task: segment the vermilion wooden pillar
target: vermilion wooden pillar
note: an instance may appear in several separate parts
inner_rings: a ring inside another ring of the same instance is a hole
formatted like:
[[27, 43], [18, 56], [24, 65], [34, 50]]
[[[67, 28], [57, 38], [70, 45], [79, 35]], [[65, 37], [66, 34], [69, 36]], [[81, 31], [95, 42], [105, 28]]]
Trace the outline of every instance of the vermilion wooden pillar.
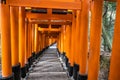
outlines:
[[39, 42], [40, 46], [39, 44], [40, 50], [41, 51], [42, 50], [41, 47], [41, 32], [39, 32], [39, 39], [40, 37]]
[[49, 36], [49, 46], [51, 43], [51, 38]]
[[42, 47], [43, 42], [42, 35], [42, 31], [40, 36], [41, 40], [41, 50], [43, 49], [43, 45]]
[[69, 58], [70, 50], [70, 26], [68, 25], [66, 25], [66, 34], [65, 32], [66, 36], [65, 40], [66, 50], [66, 54], [67, 58]]
[[30, 33], [30, 55], [32, 58], [32, 32], [33, 28], [31, 28], [35, 25], [33, 24], [31, 24], [30, 31], [29, 35]]
[[26, 68], [26, 72], [28, 72], [29, 66], [28, 57], [29, 59], [28, 54], [28, 19], [26, 17], [25, 21], [26, 19], [25, 24], [25, 62]]
[[1, 54], [2, 54], [1, 58], [1, 62], [2, 66], [1, 65], [2, 69], [2, 78], [0, 77], [1, 80], [13, 80], [12, 70], [11, 59], [11, 44], [10, 29], [10, 9], [8, 5], [3, 3], [0, 3], [0, 21], [1, 35], [1, 42], [2, 40], [1, 45], [2, 48], [1, 49]]
[[29, 60], [31, 56], [30, 49], [30, 32], [32, 25], [31, 23], [28, 23], [28, 56]]
[[60, 48], [58, 48], [61, 54], [61, 33], [59, 33], [59, 45], [58, 43], [59, 47]]
[[[61, 31], [61, 34], [60, 37], [61, 37], [61, 53], [63, 53], [64, 50], [64, 42], [63, 41], [64, 41], [63, 32]], [[61, 29], [62, 30], [62, 29]]]
[[25, 78], [26, 74], [26, 72], [25, 67], [26, 69], [25, 64], [25, 8], [23, 7], [19, 7], [19, 61], [21, 65], [21, 77], [24, 78]]
[[73, 78], [76, 80], [77, 80], [77, 77], [79, 69], [79, 65], [80, 53], [79, 55], [80, 51], [80, 48], [79, 50], [80, 46], [80, 40], [79, 42], [80, 38], [80, 10], [76, 11], [76, 21], [75, 34], [75, 41], [74, 39], [75, 43], [75, 51], [74, 49], [75, 53], [74, 51], [75, 55], [74, 57], [75, 61], [73, 69]]
[[34, 42], [34, 52], [37, 53], [37, 43], [38, 39], [37, 41], [38, 37], [38, 26], [39, 25], [35, 24], [35, 32], [34, 36], [35, 34], [34, 39], [35, 39]]
[[18, 27], [19, 29], [18, 24], [18, 16], [19, 8], [17, 7], [10, 7], [10, 15], [11, 29], [11, 48], [12, 62], [12, 70], [14, 73], [14, 79], [16, 80], [20, 80], [21, 76], [20, 75], [20, 70], [19, 57], [19, 47], [18, 43], [19, 45], [18, 40], [18, 35], [19, 37], [18, 31]]
[[43, 32], [42, 37], [42, 50], [44, 47], [44, 36], [45, 34]]
[[45, 36], [45, 47], [49, 46], [48, 45], [47, 41], [48, 39], [46, 35]]
[[114, 34], [113, 42], [112, 46], [113, 44], [112, 49], [112, 54], [111, 56], [110, 67], [109, 80], [119, 80], [120, 78], [120, 44], [119, 46], [120, 42], [120, 0], [117, 0], [117, 4], [116, 17], [115, 25]]
[[33, 59], [32, 61], [32, 24], [30, 23], [28, 23], [28, 55], [29, 67], [31, 67], [32, 63]]
[[40, 50], [42, 50], [42, 36], [41, 38], [42, 34], [40, 31]]
[[71, 28], [71, 35], [70, 33], [71, 37], [71, 41], [70, 50], [71, 48], [70, 55], [70, 63], [69, 72], [69, 76], [73, 76], [73, 68], [75, 61], [74, 56], [75, 58], [76, 53], [75, 52], [75, 26], [76, 28], [75, 24], [76, 25], [75, 21], [76, 23], [75, 17], [76, 19], [75, 14], [75, 12], [73, 12], [73, 18]]
[[45, 49], [45, 32], [43, 35], [43, 46]]
[[63, 52], [67, 51], [66, 50], [65, 39], [66, 41], [66, 29], [64, 24], [62, 27], [62, 29], [63, 41]]
[[49, 46], [49, 37], [47, 35], [47, 46]]
[[60, 47], [61, 46], [60, 39], [60, 31], [58, 35], [57, 38], [58, 36], [57, 46], [59, 57], [60, 55], [61, 50]]
[[38, 39], [37, 44], [38, 42], [37, 46], [38, 44], [37, 50], [39, 53], [40, 49], [40, 32], [38, 30]]
[[59, 35], [59, 50], [61, 53], [61, 41], [60, 32]]
[[41, 33], [41, 49], [43, 49], [43, 33]]
[[72, 47], [73, 51], [72, 49], [73, 59], [73, 63], [74, 61], [73, 66], [74, 68], [74, 65], [78, 62], [76, 56], [77, 58], [77, 53], [76, 52], [77, 48], [75, 47], [77, 47], [76, 43], [77, 45], [76, 38], [77, 37], [76, 34], [77, 29], [76, 22], [76, 17], [77, 19], [76, 11], [74, 11], [73, 16], [74, 14], [73, 18], [74, 18], [72, 27], [73, 37], [72, 43]]
[[[80, 38], [81, 40], [81, 10], [77, 12], [77, 20], [76, 24], [77, 22], [76, 26], [79, 26], [77, 36], [80, 36], [77, 38], [78, 46], [78, 50], [76, 51], [78, 54], [77, 61], [78, 59], [78, 66], [76, 67], [79, 67], [78, 70], [80, 74], [80, 66], [81, 58], [80, 59], [81, 55], [80, 49], [81, 45]], [[77, 77], [79, 76], [78, 74]]]
[[94, 0], [92, 3], [91, 13], [92, 13], [90, 30], [90, 50], [89, 54], [88, 67], [88, 80], [98, 80], [99, 69], [100, 65], [99, 67], [100, 62], [99, 64], [100, 58], [100, 51], [101, 39], [102, 25], [102, 12], [103, 4], [103, 0]]
[[40, 38], [40, 34], [38, 30], [38, 26], [37, 28], [37, 54], [40, 50], [40, 49], [39, 45], [40, 47], [40, 41], [39, 43]]
[[80, 51], [79, 49], [80, 53], [80, 60], [79, 58], [80, 62], [79, 60], [80, 66], [79, 64], [80, 68], [79, 71], [79, 75], [78, 80], [82, 80], [84, 77], [84, 80], [87, 80], [87, 68], [88, 54], [88, 20], [89, 6], [89, 0], [83, 0], [81, 4], [82, 4], [81, 13], [80, 28], [81, 28], [80, 31]]
[[32, 36], [31, 34], [32, 38], [32, 53], [34, 54], [35, 53], [34, 48], [35, 35], [35, 24], [32, 24], [32, 34], [31, 32]]
[[70, 62], [71, 54], [71, 32], [72, 28], [69, 24], [68, 27], [69, 25], [69, 30], [68, 35], [69, 33], [69, 39], [68, 37], [69, 41], [68, 45], [69, 43], [69, 48], [68, 53], [69, 51], [69, 57], [68, 55], [69, 59], [69, 63], [72, 63]]
[[80, 55], [79, 54], [80, 42], [79, 43], [80, 37], [80, 17], [81, 19], [80, 14], [81, 11], [79, 9], [76, 13], [76, 35], [75, 39], [76, 43], [76, 53], [75, 51], [76, 55], [76, 63], [78, 66], [79, 62], [79, 57]]
[[66, 54], [66, 56], [65, 54], [66, 58], [65, 62], [67, 67], [69, 67], [70, 59], [70, 47], [71, 39], [70, 35], [71, 31], [71, 27], [68, 25], [66, 25], [66, 29], [65, 34], [66, 38], [65, 36], [65, 45], [66, 49], [65, 47], [66, 52], [65, 50]]

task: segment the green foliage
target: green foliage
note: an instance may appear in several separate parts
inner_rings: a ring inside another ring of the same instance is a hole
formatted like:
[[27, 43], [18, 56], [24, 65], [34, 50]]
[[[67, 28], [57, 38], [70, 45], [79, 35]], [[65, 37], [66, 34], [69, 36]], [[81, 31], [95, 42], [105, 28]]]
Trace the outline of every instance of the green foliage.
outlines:
[[[103, 12], [103, 22], [104, 32], [102, 34], [103, 38], [102, 42], [102, 46], [103, 44], [105, 48], [104, 50], [106, 51], [106, 47], [109, 49], [107, 50], [111, 50], [111, 48], [109, 44], [112, 44], [113, 35], [114, 29], [114, 25], [116, 13], [116, 4], [117, 3], [113, 2], [104, 1]], [[107, 38], [106, 39], [106, 37], [107, 37]]]

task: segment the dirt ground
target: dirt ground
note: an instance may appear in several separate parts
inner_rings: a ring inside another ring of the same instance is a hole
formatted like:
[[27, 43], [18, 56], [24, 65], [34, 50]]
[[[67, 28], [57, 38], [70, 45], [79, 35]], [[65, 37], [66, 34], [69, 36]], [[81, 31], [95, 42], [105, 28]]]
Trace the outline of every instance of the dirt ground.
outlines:
[[110, 56], [111, 56], [109, 52], [101, 52], [100, 61], [100, 67], [99, 76], [99, 80], [108, 80], [109, 71], [110, 63]]

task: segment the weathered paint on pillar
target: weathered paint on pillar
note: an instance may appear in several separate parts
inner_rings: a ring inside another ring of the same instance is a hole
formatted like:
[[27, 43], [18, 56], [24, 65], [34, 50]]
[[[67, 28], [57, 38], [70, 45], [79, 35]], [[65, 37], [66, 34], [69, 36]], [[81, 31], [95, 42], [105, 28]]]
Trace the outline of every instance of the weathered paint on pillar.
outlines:
[[91, 11], [92, 15], [90, 16], [92, 16], [91, 20], [90, 33], [90, 47], [89, 51], [90, 49], [89, 53], [88, 68], [88, 80], [98, 80], [99, 69], [100, 65], [99, 67], [100, 62], [99, 64], [100, 58], [100, 51], [101, 39], [102, 25], [102, 12], [103, 4], [103, 0], [94, 0], [92, 3], [92, 7]]
[[1, 34], [1, 42], [2, 40], [1, 44], [1, 48], [2, 46], [1, 50], [2, 58], [1, 56], [1, 61], [2, 67], [1, 65], [2, 69], [2, 77], [8, 77], [12, 75], [12, 71], [11, 58], [11, 43], [10, 28], [10, 10], [8, 5], [6, 4], [1, 4], [0, 2], [0, 20]]
[[11, 28], [11, 45], [12, 43], [11, 47], [11, 51], [12, 55], [11, 53], [12, 57], [12, 66], [15, 66], [19, 64], [19, 50], [18, 47], [19, 47], [18, 43], [19, 45], [18, 40], [18, 35], [19, 37], [18, 30], [18, 16], [19, 8], [17, 7], [10, 7], [10, 14]]
[[87, 65], [88, 53], [88, 10], [89, 12], [88, 8], [89, 4], [89, 0], [83, 0], [82, 3], [81, 17], [80, 28], [81, 28], [80, 31], [80, 68], [79, 72], [81, 75], [85, 75], [87, 72], [86, 67], [87, 69]]
[[25, 65], [25, 9], [23, 7], [19, 7], [19, 61], [21, 65], [21, 67], [24, 67]]
[[114, 32], [113, 45], [112, 43], [113, 47], [112, 45], [112, 51], [111, 59], [110, 63], [111, 61], [110, 66], [109, 80], [119, 80], [120, 78], [120, 0], [117, 0], [117, 5], [116, 16], [115, 27]]

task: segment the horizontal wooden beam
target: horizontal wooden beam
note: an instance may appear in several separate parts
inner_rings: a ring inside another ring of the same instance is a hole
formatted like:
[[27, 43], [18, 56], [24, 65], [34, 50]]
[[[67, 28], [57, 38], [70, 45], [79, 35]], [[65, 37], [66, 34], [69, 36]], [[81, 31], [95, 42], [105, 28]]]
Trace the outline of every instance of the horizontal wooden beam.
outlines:
[[58, 25], [71, 25], [73, 23], [69, 22], [40, 22], [36, 21], [32, 21], [28, 23], [37, 24], [45, 24]]
[[67, 2], [63, 1], [51, 0], [8, 0], [8, 4], [12, 6], [17, 6], [30, 7], [44, 8], [50, 8], [63, 9], [70, 9], [74, 10], [75, 9], [76, 10], [81, 9], [81, 2]]
[[58, 32], [62, 30], [60, 28], [56, 29], [52, 28], [51, 29], [47, 28], [40, 28], [39, 26], [38, 31], [44, 31], [42, 32], [47, 31]]
[[49, 15], [51, 14], [47, 14], [33, 13], [27, 12], [26, 15], [27, 18], [32, 19], [46, 20], [72, 20], [72, 14], [68, 14], [64, 15], [55, 14]]

